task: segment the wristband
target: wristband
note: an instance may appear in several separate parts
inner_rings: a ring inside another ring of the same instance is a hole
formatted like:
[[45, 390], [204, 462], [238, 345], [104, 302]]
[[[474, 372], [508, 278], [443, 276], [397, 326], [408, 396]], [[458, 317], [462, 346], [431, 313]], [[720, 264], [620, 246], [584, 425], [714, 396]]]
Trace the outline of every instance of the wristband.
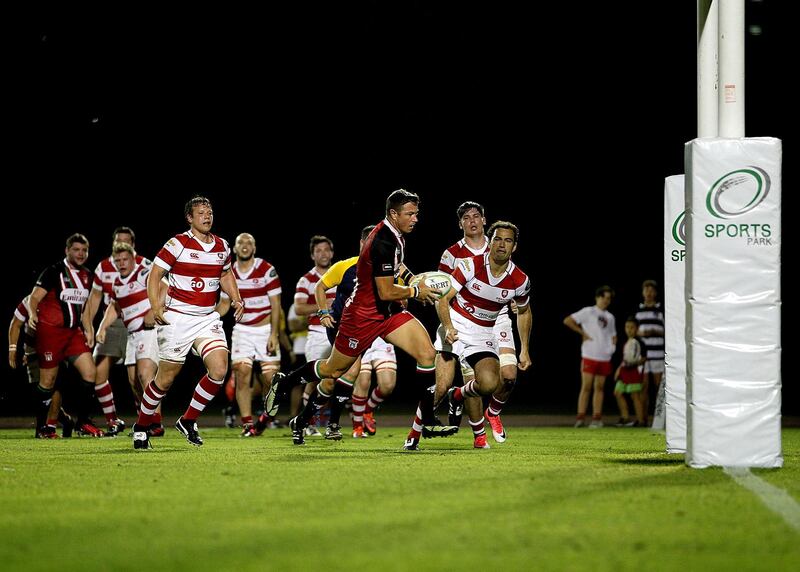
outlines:
[[325, 316], [330, 316], [330, 310], [326, 309], [318, 309], [317, 314], [316, 312], [317, 315], [320, 319]]
[[419, 293], [419, 286], [415, 285], [416, 286], [410, 286], [411, 294], [408, 298], [412, 298], [416, 299], [418, 297]]
[[17, 345], [15, 344], [11, 345], [9, 345], [9, 350], [17, 350]]
[[406, 284], [408, 284], [414, 276], [413, 272], [412, 274], [407, 268], [400, 274], [399, 278]]
[[234, 305], [239, 304], [243, 309], [245, 306], [244, 302], [243, 300], [233, 301], [232, 305]]

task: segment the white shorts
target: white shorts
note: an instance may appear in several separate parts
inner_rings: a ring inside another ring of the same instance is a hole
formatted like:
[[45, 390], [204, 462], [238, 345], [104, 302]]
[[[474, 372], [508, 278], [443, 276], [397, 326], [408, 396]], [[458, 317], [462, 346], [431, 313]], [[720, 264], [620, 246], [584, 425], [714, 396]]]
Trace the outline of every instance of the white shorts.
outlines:
[[309, 361], [328, 358], [331, 354], [332, 348], [325, 331], [309, 330], [305, 347], [305, 352], [306, 360]]
[[280, 362], [281, 358], [280, 349], [278, 348], [275, 354], [270, 355], [267, 351], [268, 342], [271, 332], [271, 323], [261, 325], [246, 325], [238, 324], [234, 325], [232, 332], [231, 345], [231, 362], [247, 362], [252, 364], [253, 360], [260, 362]]
[[106, 337], [104, 343], [99, 343], [94, 347], [93, 356], [97, 362], [97, 356], [107, 356], [120, 359], [118, 363], [122, 363], [122, 358], [126, 358], [128, 335], [128, 331], [121, 318], [117, 318], [106, 330]]
[[125, 363], [126, 366], [136, 365], [137, 362], [142, 359], [149, 359], [157, 365], [159, 360], [157, 334], [155, 329], [143, 329], [128, 335]]
[[493, 328], [476, 324], [451, 309], [450, 315], [453, 326], [458, 332], [459, 338], [454, 344], [449, 344], [445, 339], [445, 329], [441, 325], [437, 330], [434, 346], [436, 350], [453, 354], [464, 360], [471, 355], [482, 352], [488, 352], [498, 355], [498, 345]]
[[501, 313], [498, 317], [494, 327], [493, 326], [493, 331], [499, 345], [499, 349], [509, 349], [516, 353], [516, 350], [513, 333], [512, 322], [508, 313]]
[[665, 373], [665, 363], [663, 359], [656, 359], [650, 360], [648, 359], [644, 365], [644, 373]]
[[227, 346], [227, 340], [219, 314], [215, 312], [202, 316], [189, 315], [167, 310], [164, 314], [165, 319], [170, 324], [158, 326], [157, 335], [159, 349], [158, 356], [160, 360], [178, 363], [183, 363], [194, 342], [199, 339], [220, 340]]
[[362, 363], [371, 363], [375, 361], [379, 363], [375, 366], [382, 362], [391, 362], [396, 363], [397, 360], [394, 346], [386, 342], [382, 338], [378, 337], [364, 354], [362, 358]]

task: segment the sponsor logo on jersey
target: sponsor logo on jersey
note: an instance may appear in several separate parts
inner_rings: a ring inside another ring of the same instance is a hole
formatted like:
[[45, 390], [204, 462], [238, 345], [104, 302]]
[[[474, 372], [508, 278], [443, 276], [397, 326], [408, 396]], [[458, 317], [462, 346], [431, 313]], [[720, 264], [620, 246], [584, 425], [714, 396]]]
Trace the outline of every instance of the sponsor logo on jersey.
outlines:
[[66, 288], [61, 291], [60, 296], [61, 301], [71, 304], [84, 304], [88, 298], [88, 290], [76, 288]]
[[197, 292], [199, 292], [203, 290], [205, 286], [205, 283], [202, 278], [196, 277], [192, 279], [190, 285], [193, 290]]
[[348, 345], [350, 349], [357, 349], [357, 348], [359, 344], [359, 340], [355, 338], [348, 338]]

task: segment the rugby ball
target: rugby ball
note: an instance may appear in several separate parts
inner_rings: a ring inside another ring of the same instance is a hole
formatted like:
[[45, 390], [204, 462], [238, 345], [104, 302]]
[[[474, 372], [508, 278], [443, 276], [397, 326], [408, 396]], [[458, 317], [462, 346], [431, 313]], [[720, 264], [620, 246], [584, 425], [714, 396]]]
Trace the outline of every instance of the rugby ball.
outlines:
[[445, 272], [439, 271], [431, 271], [415, 275], [409, 283], [410, 286], [416, 286], [423, 282], [428, 288], [436, 289], [440, 291], [440, 297], [449, 293], [452, 287], [451, 276]]
[[631, 338], [625, 344], [623, 348], [623, 360], [627, 366], [638, 365], [642, 357], [639, 343], [635, 339]]

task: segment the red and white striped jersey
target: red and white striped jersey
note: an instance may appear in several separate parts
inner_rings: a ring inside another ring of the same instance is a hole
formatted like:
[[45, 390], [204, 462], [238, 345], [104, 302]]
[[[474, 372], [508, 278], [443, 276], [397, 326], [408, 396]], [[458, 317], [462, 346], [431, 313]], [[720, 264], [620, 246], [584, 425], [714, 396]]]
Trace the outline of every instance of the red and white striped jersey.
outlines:
[[[244, 315], [238, 324], [247, 325], [255, 325], [267, 318], [271, 312], [271, 303], [269, 297], [282, 294], [281, 283], [275, 267], [263, 259], [256, 257], [253, 265], [246, 274], [239, 269], [238, 261], [232, 264], [232, 271], [236, 279], [240, 294], [245, 302], [245, 308]], [[221, 295], [224, 299], [229, 297], [223, 291]]]
[[[114, 281], [119, 275], [119, 271], [114, 264], [112, 255], [109, 258], [101, 260], [95, 269], [92, 290], [101, 290], [103, 294], [104, 305], [108, 305]], [[151, 261], [138, 254], [135, 257], [135, 264], [144, 263], [148, 268], [151, 264]]]
[[147, 293], [147, 278], [151, 268], [149, 264], [139, 263], [131, 273], [126, 277], [117, 274], [112, 286], [111, 298], [116, 301], [122, 313], [122, 319], [130, 334], [144, 329], [144, 317], [151, 308]]
[[[466, 239], [463, 238], [445, 250], [442, 255], [439, 265], [438, 270], [445, 272], [452, 275], [456, 268], [459, 260], [469, 258], [489, 252], [489, 238], [484, 236], [484, 246], [478, 249], [474, 249], [466, 244]], [[503, 315], [507, 315], [509, 311], [509, 306], [504, 306], [499, 314]]]
[[488, 238], [484, 236], [484, 246], [478, 249], [474, 249], [466, 244], [466, 240], [464, 237], [456, 243], [446, 249], [443, 253], [439, 263], [438, 270], [445, 272], [452, 275], [456, 268], [459, 259], [466, 258], [471, 258], [489, 251], [489, 243]]
[[14, 312], [14, 317], [23, 323], [22, 328], [22, 336], [21, 336], [27, 354], [35, 348], [35, 338], [36, 330], [29, 327], [27, 322], [30, 315], [30, 309], [29, 305], [30, 301], [30, 296], [28, 295], [19, 303]]
[[451, 308], [476, 324], [490, 327], [494, 326], [500, 311], [514, 300], [519, 307], [524, 307], [529, 303], [530, 281], [526, 274], [510, 260], [503, 275], [496, 278], [490, 273], [489, 252], [482, 255], [459, 260], [458, 266], [452, 275], [452, 284], [458, 293], [451, 301]]
[[20, 321], [27, 323], [29, 316], [30, 316], [29, 305], [30, 296], [26, 296], [18, 305], [15, 309], [14, 313], [14, 317]]
[[[321, 279], [321, 275], [316, 271], [316, 266], [298, 280], [295, 291], [294, 302], [296, 303], [317, 304], [315, 293], [316, 284]], [[309, 330], [325, 332], [325, 328], [321, 324], [320, 319], [315, 313], [308, 316]], [[329, 308], [335, 298], [337, 287], [334, 286], [326, 290], [326, 296]]]
[[191, 315], [207, 315], [214, 311], [218, 298], [221, 274], [231, 269], [230, 250], [228, 242], [212, 233], [213, 242], [207, 244], [197, 240], [191, 232], [187, 231], [169, 240], [159, 252], [153, 263], [169, 272], [169, 285], [166, 301], [165, 309]]

